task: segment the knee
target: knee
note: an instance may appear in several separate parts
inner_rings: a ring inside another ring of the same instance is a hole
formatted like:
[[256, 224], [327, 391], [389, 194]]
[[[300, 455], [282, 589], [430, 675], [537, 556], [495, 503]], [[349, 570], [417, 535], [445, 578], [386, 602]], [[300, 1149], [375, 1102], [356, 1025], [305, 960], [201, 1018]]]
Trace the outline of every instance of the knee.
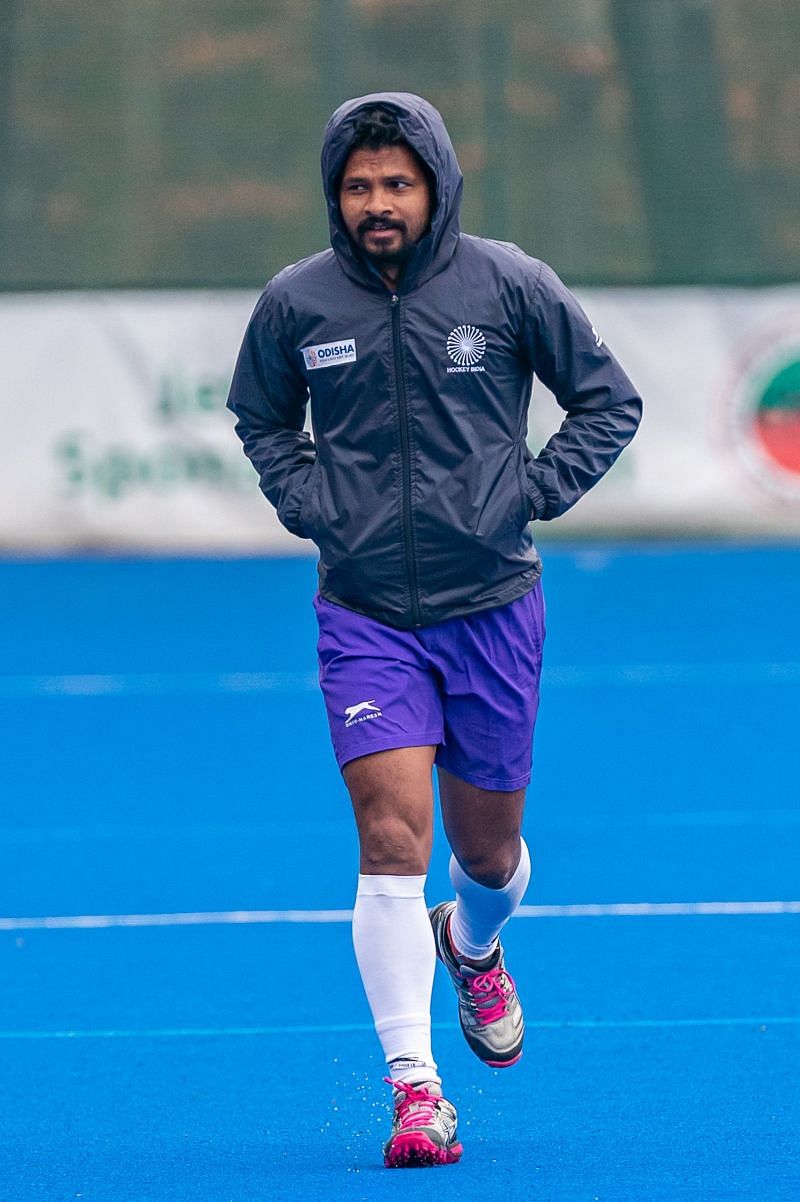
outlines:
[[459, 856], [458, 860], [463, 870], [469, 878], [488, 889], [503, 889], [514, 875], [518, 866], [520, 857], [520, 849], [518, 844], [514, 847], [503, 847], [465, 856]]
[[401, 817], [393, 816], [364, 820], [359, 828], [361, 872], [368, 874], [421, 875], [427, 872], [430, 853], [430, 841], [424, 832], [417, 831]]

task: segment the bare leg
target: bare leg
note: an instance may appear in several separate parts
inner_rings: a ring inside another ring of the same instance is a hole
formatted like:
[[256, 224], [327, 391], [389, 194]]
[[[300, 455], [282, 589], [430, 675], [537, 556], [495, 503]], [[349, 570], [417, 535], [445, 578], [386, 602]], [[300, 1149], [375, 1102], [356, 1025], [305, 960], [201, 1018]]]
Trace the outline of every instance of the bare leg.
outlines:
[[499, 889], [505, 886], [516, 871], [520, 858], [520, 835], [525, 799], [525, 789], [506, 792], [484, 790], [466, 782], [439, 768], [438, 773], [443, 820], [446, 834], [455, 857], [469, 877], [488, 888]]
[[415, 875], [427, 873], [432, 843], [433, 800], [432, 771], [435, 747], [409, 747], [379, 752], [353, 760], [344, 767], [343, 775], [351, 797], [360, 840], [360, 870], [362, 874]]
[[506, 792], [484, 790], [440, 770], [439, 778], [445, 828], [454, 854], [450, 864], [450, 878], [456, 892], [456, 905], [448, 921], [447, 933], [460, 961], [476, 967], [485, 964], [494, 953], [501, 928], [519, 905], [528, 883], [530, 874], [530, 858], [520, 833], [525, 796], [525, 790]]

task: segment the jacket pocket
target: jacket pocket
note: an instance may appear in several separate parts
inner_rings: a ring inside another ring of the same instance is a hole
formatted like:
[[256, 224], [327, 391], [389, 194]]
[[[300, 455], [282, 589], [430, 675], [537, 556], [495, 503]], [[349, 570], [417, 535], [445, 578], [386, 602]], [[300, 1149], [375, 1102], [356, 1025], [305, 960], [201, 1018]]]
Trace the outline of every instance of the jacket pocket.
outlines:
[[313, 465], [306, 484], [300, 506], [299, 516], [304, 535], [316, 543], [319, 526], [319, 499], [321, 476], [318, 459]]
[[520, 506], [519, 511], [518, 530], [522, 531], [533, 518], [533, 504], [528, 492], [527, 483], [526, 460], [529, 453], [526, 445], [521, 445], [516, 458], [516, 475]]
[[522, 456], [519, 448], [512, 448], [494, 482], [484, 495], [481, 513], [473, 534], [487, 549], [492, 549], [501, 554], [507, 554], [516, 548], [519, 537], [527, 522], [530, 511], [530, 503], [522, 487]]

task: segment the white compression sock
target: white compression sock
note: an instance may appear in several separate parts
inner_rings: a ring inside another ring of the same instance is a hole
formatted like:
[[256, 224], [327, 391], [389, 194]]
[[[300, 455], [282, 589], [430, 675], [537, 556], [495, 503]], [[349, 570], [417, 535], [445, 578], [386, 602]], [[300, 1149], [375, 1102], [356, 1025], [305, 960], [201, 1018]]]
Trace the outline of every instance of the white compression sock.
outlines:
[[435, 945], [424, 897], [425, 876], [359, 875], [353, 918], [353, 941], [358, 965], [377, 1031], [393, 1080], [402, 1080], [409, 1084], [440, 1081], [432, 1055], [430, 1006], [435, 964]]
[[489, 888], [475, 881], [466, 874], [454, 856], [450, 859], [450, 879], [456, 891], [456, 907], [450, 921], [450, 933], [453, 945], [467, 959], [482, 959], [489, 955], [496, 945], [499, 933], [505, 923], [518, 907], [527, 887], [531, 873], [530, 857], [525, 840], [520, 839], [521, 853], [517, 869], [506, 885], [498, 889]]

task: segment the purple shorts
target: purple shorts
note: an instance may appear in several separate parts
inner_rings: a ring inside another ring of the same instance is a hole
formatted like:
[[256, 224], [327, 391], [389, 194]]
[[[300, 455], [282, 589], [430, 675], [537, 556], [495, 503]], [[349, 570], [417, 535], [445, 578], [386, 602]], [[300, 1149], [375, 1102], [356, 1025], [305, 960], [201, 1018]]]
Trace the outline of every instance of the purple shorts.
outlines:
[[375, 752], [409, 746], [437, 745], [436, 764], [456, 776], [485, 790], [509, 791], [525, 787], [530, 780], [533, 734], [538, 706], [544, 627], [544, 601], [540, 583], [532, 590], [509, 604], [414, 630], [398, 630], [318, 597], [314, 600], [319, 626], [318, 650], [321, 686], [325, 700], [335, 754], [340, 768], [351, 760]]

